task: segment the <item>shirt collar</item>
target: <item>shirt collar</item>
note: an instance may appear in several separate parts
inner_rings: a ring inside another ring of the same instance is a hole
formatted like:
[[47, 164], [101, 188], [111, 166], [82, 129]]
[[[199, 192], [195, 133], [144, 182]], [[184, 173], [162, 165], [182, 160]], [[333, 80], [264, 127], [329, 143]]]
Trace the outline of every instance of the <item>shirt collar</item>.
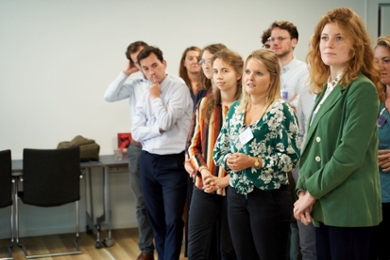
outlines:
[[161, 93], [163, 93], [166, 88], [166, 86], [168, 85], [169, 79], [168, 80], [169, 76], [169, 75], [170, 74], [166, 73], [166, 77], [164, 79], [160, 84]]
[[330, 76], [329, 75], [328, 82], [328, 87], [332, 87], [332, 88], [337, 85], [339, 80], [341, 79], [342, 73], [339, 74], [332, 80]]
[[292, 68], [293, 68], [297, 59], [296, 60], [295, 55], [292, 60], [284, 67], [282, 69], [282, 74], [285, 73]]

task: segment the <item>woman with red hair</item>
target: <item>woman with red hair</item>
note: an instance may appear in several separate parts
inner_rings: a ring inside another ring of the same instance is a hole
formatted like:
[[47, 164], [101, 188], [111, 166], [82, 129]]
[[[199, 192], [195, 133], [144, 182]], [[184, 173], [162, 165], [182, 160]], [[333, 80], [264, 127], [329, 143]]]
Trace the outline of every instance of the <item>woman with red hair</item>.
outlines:
[[380, 73], [375, 63], [373, 50], [371, 49], [369, 36], [360, 17], [349, 8], [336, 8], [324, 15], [316, 26], [307, 58], [310, 68], [311, 91], [317, 95], [313, 111], [309, 119], [306, 142], [301, 153], [300, 175], [296, 186], [299, 198], [294, 206], [294, 217], [306, 224], [312, 221], [315, 225], [317, 260], [352, 259], [350, 260], [368, 259], [371, 235], [375, 226], [381, 222], [381, 203], [378, 166], [378, 132], [377, 121], [380, 103], [384, 97], [383, 88], [380, 82]]

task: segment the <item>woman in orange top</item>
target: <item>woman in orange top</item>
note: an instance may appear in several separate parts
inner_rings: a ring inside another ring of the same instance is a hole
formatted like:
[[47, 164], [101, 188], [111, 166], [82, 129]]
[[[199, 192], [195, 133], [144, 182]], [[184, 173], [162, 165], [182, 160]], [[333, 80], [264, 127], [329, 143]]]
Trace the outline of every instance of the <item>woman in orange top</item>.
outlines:
[[242, 58], [236, 53], [228, 49], [224, 49], [213, 55], [210, 61], [212, 65], [214, 86], [212, 94], [201, 99], [197, 106], [194, 114], [187, 145], [190, 162], [195, 171], [193, 194], [189, 214], [189, 232], [188, 259], [207, 259], [209, 253], [213, 229], [218, 219], [220, 225], [218, 230], [220, 233], [220, 250], [222, 259], [236, 259], [230, 236], [227, 220], [227, 211], [226, 188], [229, 183], [229, 174], [221, 167], [214, 166], [213, 157], [213, 153], [214, 145], [225, 118], [227, 112], [231, 104], [238, 99], [241, 93], [241, 82], [243, 63]]

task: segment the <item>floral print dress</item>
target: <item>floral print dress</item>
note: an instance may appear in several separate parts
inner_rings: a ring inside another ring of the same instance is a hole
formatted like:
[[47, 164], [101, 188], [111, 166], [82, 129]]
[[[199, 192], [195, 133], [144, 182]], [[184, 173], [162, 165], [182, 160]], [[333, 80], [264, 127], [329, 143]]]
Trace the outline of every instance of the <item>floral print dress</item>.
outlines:
[[[247, 196], [255, 187], [264, 190], [270, 190], [279, 189], [281, 185], [288, 185], [288, 181], [287, 172], [291, 171], [296, 165], [299, 159], [299, 133], [297, 121], [294, 111], [284, 100], [279, 98], [272, 102], [263, 116], [258, 121], [251, 125], [245, 126], [244, 123], [245, 110], [239, 113], [236, 111], [240, 101], [233, 103], [229, 111], [225, 122], [221, 130], [216, 142], [213, 154], [216, 165], [224, 167], [226, 171], [230, 171], [230, 185], [239, 193]], [[226, 162], [227, 155], [239, 152], [254, 157], [261, 157], [263, 164], [262, 168], [250, 167], [238, 172], [231, 171]], [[249, 126], [254, 137], [246, 143], [242, 144], [239, 136]]]

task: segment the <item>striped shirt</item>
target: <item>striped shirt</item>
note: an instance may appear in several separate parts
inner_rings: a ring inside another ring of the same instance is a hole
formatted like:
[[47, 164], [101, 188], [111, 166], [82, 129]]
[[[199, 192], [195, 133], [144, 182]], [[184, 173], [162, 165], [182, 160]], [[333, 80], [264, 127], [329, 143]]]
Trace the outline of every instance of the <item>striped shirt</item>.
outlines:
[[[198, 171], [201, 166], [207, 167], [211, 174], [218, 177], [225, 177], [227, 174], [223, 167], [219, 167], [214, 164], [213, 157], [213, 149], [221, 128], [225, 121], [226, 115], [229, 109], [228, 107], [224, 107], [220, 104], [216, 106], [215, 110], [211, 113], [209, 123], [205, 124], [206, 108], [209, 97], [204, 97], [199, 102], [194, 111], [192, 123], [188, 137], [187, 144], [187, 150], [191, 165], [197, 172], [194, 183], [197, 188], [202, 189], [203, 185], [202, 181], [202, 177], [199, 171]], [[212, 193], [224, 196], [226, 195], [225, 188], [221, 188]]]

